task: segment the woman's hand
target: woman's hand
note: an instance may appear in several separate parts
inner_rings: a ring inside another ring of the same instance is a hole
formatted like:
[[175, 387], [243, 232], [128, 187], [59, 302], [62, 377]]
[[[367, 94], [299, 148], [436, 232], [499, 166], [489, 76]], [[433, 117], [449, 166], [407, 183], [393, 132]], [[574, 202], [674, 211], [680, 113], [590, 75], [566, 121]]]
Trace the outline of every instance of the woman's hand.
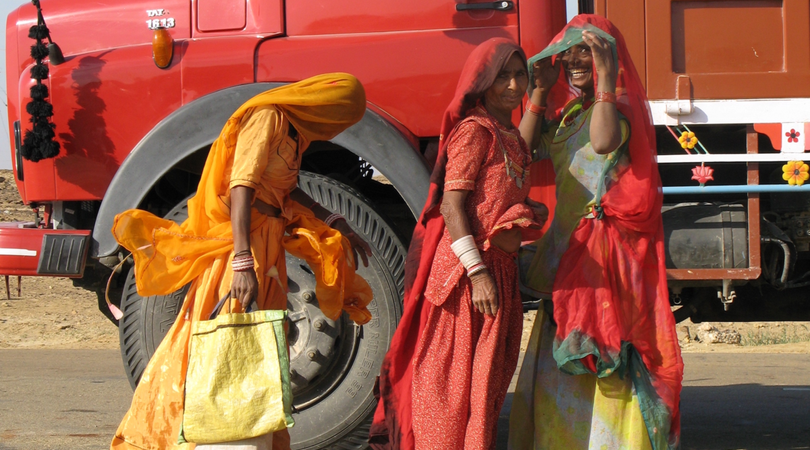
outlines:
[[547, 92], [555, 85], [559, 78], [561, 63], [561, 59], [557, 57], [557, 61], [553, 64], [551, 62], [551, 58], [546, 58], [533, 63], [533, 80], [534, 88]]
[[333, 224], [332, 227], [348, 239], [351, 245], [354, 258], [354, 267], [358, 268], [358, 260], [362, 259], [364, 267], [368, 267], [368, 258], [372, 256], [372, 252], [370, 246], [352, 230], [345, 220], [339, 220]]
[[495, 316], [499, 307], [498, 300], [497, 289], [494, 281], [491, 275], [486, 269], [471, 276], [470, 278], [472, 285], [472, 298], [473, 304], [477, 311], [484, 314]]
[[[532, 75], [533, 79], [530, 82], [532, 87], [529, 100], [533, 105], [543, 108], [547, 106], [547, 99], [551, 89], [559, 79], [561, 63], [561, 58], [557, 58], [556, 64], [551, 65], [551, 58], [547, 58], [533, 63], [532, 70]], [[527, 145], [529, 149], [534, 150], [540, 140], [542, 132], [543, 114], [526, 113], [521, 120], [519, 127], [520, 133]]]
[[255, 300], [258, 294], [258, 282], [255, 270], [252, 269], [244, 271], [234, 272], [231, 290], [231, 298], [235, 298], [239, 300], [242, 306], [243, 310], [247, 310], [251, 302]]
[[534, 220], [539, 224], [539, 228], [543, 227], [548, 219], [549, 211], [546, 205], [542, 203], [533, 200], [529, 198], [526, 198], [525, 203], [530, 207], [534, 214]]
[[501, 231], [493, 235], [490, 239], [490, 243], [507, 253], [514, 253], [519, 250], [522, 240], [522, 232], [520, 227], [514, 227], [510, 229]]
[[597, 91], [615, 92], [616, 86], [617, 68], [614, 62], [611, 46], [608, 41], [592, 32], [588, 31], [583, 31], [582, 35], [584, 43], [590, 47], [597, 74], [597, 80], [598, 82]]

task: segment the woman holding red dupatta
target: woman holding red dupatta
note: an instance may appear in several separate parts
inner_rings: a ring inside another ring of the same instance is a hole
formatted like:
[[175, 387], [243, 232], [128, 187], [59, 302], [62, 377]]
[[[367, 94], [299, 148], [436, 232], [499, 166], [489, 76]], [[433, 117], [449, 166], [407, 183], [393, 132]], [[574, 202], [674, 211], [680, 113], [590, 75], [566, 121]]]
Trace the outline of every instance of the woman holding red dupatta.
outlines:
[[531, 149], [536, 147], [538, 156], [551, 159], [555, 169], [558, 201], [550, 228], [538, 244], [524, 285], [553, 300], [553, 321], [546, 306], [538, 312], [521, 371], [511, 413], [509, 448], [516, 450], [553, 449], [677, 449], [680, 444], [680, 418], [679, 405], [683, 367], [668, 296], [661, 213], [662, 189], [655, 159], [655, 137], [645, 92], [620, 33], [606, 18], [590, 15], [575, 16], [544, 51], [529, 61], [533, 84], [528, 112], [519, 126]]
[[542, 204], [526, 204], [531, 155], [517, 128], [511, 122], [512, 111], [520, 105], [528, 83], [525, 56], [520, 48], [508, 39], [492, 38], [475, 49], [466, 62], [453, 101], [447, 109], [442, 123], [439, 154], [433, 174], [427, 202], [415, 231], [406, 264], [405, 311], [383, 365], [379, 383], [380, 400], [371, 430], [370, 443], [374, 449], [494, 449], [497, 421], [518, 357], [522, 326], [522, 311], [514, 257], [521, 241], [544, 225], [548, 211]]

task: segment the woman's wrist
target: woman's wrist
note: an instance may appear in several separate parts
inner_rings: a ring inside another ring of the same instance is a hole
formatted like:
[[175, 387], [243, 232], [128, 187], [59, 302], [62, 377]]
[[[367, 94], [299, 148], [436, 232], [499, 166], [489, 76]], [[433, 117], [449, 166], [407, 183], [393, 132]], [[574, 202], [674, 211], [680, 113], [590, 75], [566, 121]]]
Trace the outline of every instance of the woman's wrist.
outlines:
[[233, 258], [231, 263], [233, 272], [244, 272], [255, 269], [255, 261], [252, 255], [246, 255], [242, 256]]
[[532, 92], [532, 94], [529, 99], [531, 103], [539, 107], [546, 107], [547, 103], [548, 91], [544, 89], [539, 88], [535, 88]]
[[526, 104], [526, 111], [533, 114], [537, 116], [543, 116], [545, 112], [546, 108], [545, 106], [541, 106], [535, 105], [530, 99]]
[[473, 274], [468, 276], [472, 284], [475, 285], [488, 278], [491, 276], [487, 268], [484, 268], [484, 269]]

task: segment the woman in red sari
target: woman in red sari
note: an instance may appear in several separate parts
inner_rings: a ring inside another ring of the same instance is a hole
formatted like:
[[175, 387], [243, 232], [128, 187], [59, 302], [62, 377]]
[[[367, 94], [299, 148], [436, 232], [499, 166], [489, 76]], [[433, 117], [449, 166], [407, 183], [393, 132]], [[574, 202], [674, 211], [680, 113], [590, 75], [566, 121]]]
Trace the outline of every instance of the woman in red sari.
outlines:
[[379, 383], [380, 401], [369, 438], [373, 448], [414, 449], [494, 449], [497, 421], [518, 357], [522, 326], [522, 307], [518, 288], [514, 255], [528, 230], [543, 227], [548, 210], [538, 203], [527, 204], [530, 152], [511, 120], [513, 110], [520, 106], [528, 83], [525, 57], [521, 49], [509, 39], [492, 38], [475, 49], [466, 62], [454, 98], [445, 113], [441, 130], [439, 155], [432, 177], [428, 200], [414, 234], [406, 265], [405, 311], [383, 365]]
[[530, 60], [533, 84], [528, 111], [520, 125], [523, 135], [540, 158], [551, 158], [556, 174], [557, 206], [548, 232], [539, 240], [525, 285], [553, 300], [553, 321], [547, 307], [538, 312], [518, 382], [511, 415], [510, 450], [620, 448], [665, 450], [680, 447], [680, 418], [679, 405], [683, 366], [668, 298], [661, 212], [662, 189], [655, 159], [655, 138], [645, 92], [619, 32], [606, 18], [590, 15], [575, 16], [544, 51]]

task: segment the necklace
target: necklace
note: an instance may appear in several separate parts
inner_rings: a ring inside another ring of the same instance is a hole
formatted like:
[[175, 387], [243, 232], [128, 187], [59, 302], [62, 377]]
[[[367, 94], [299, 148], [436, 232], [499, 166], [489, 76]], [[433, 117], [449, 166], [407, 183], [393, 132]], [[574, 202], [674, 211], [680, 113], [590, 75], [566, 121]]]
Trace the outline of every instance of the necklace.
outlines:
[[510, 159], [505, 150], [502, 148], [505, 160], [506, 174], [515, 181], [517, 187], [520, 189], [522, 188], [524, 183], [530, 172], [528, 168], [524, 169]]
[[501, 131], [496, 127], [497, 132], [496, 135], [500, 148], [502, 151], [505, 161], [506, 174], [513, 179], [518, 189], [522, 188], [524, 183], [528, 177], [530, 172], [528, 167], [525, 169], [513, 161], [508, 155], [500, 137]]

